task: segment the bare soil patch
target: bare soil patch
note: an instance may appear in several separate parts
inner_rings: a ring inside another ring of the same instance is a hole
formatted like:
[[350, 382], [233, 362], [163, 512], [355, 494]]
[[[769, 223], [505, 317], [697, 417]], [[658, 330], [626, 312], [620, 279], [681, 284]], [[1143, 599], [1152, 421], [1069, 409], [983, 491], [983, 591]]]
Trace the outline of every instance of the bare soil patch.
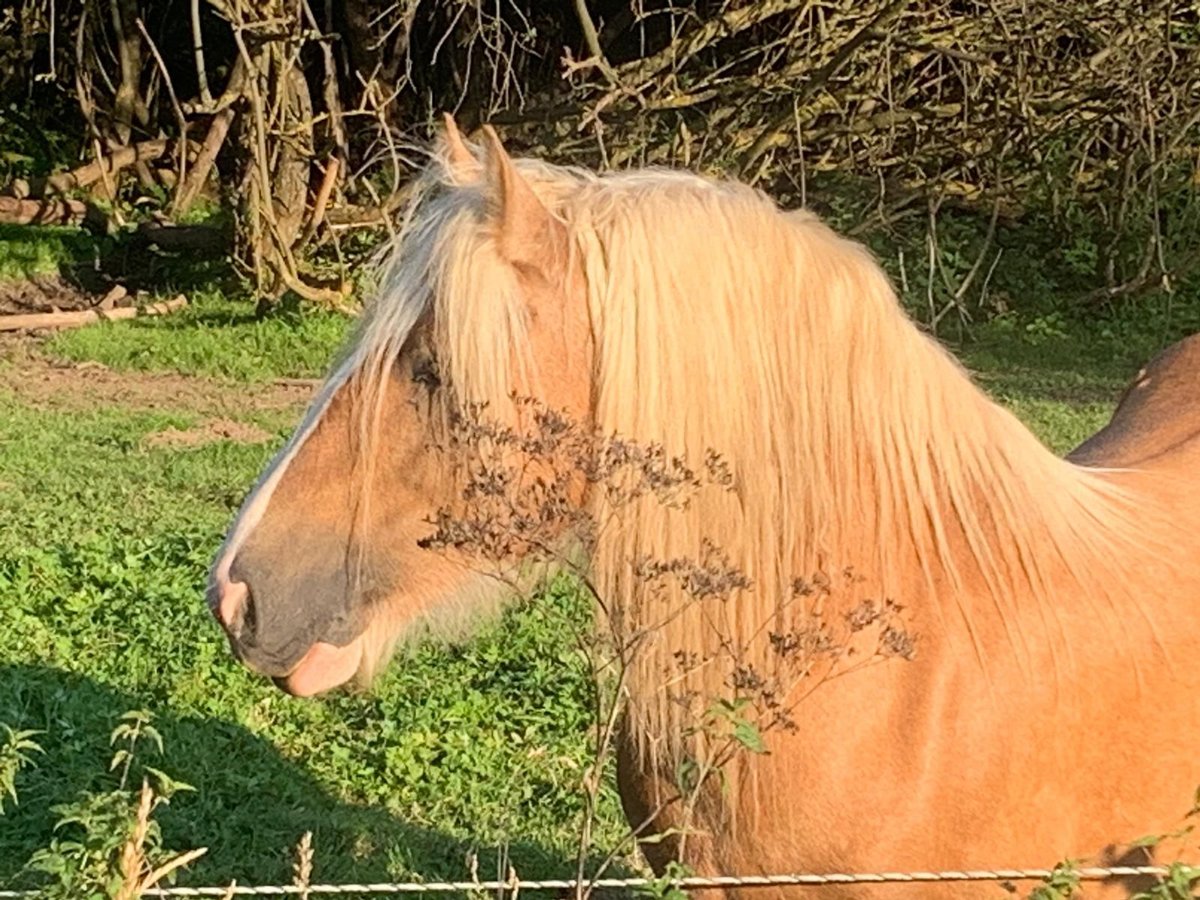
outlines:
[[[89, 310], [98, 306], [104, 298], [104, 293], [94, 293], [59, 276], [47, 275], [22, 279], [0, 280], [0, 315], [14, 315], [63, 311]], [[125, 296], [115, 306], [132, 305], [133, 296]]]
[[253, 425], [226, 418], [216, 418], [207, 420], [193, 427], [185, 429], [169, 428], [146, 437], [143, 443], [149, 447], [186, 448], [198, 447], [219, 441], [230, 441], [250, 444], [263, 443], [273, 438], [272, 433]]
[[0, 342], [0, 393], [12, 394], [24, 404], [37, 408], [60, 410], [91, 409], [101, 406], [118, 406], [138, 410], [165, 410], [194, 413], [211, 419], [219, 430], [221, 422], [235, 424], [249, 415], [274, 412], [299, 414], [312, 397], [317, 382], [298, 380], [277, 383], [247, 384], [166, 372], [117, 372], [97, 363], [65, 363], [45, 358], [32, 340], [12, 339]]

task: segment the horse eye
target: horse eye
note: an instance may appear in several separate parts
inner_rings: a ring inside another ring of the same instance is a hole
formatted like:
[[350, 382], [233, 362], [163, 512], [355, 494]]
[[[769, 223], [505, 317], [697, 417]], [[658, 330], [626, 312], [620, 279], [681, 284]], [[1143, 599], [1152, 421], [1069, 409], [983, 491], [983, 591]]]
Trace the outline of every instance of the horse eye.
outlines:
[[423, 358], [414, 362], [412, 373], [413, 382], [423, 386], [430, 390], [436, 389], [441, 383], [433, 358]]

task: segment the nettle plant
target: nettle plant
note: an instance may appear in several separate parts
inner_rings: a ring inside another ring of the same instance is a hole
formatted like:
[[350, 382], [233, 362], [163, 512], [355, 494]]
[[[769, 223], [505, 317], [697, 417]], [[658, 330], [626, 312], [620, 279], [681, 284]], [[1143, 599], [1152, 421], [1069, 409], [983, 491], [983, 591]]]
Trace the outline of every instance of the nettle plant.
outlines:
[[[769, 733], [796, 730], [795, 710], [824, 681], [888, 659], [911, 660], [917, 652], [917, 638], [904, 627], [903, 607], [891, 598], [861, 601], [850, 609], [835, 602], [839, 590], [862, 582], [852, 569], [794, 577], [789, 595], [776, 599], [778, 628], [763, 624], [771, 650], [770, 671], [750, 663], [746, 646], [729, 637], [710, 655], [679, 648], [669, 654], [674, 671], [663, 678], [667, 702], [682, 712], [684, 744], [698, 749], [681, 757], [675, 769], [675, 792], [611, 849], [597, 871], [585, 873], [585, 861], [593, 858], [592, 821], [625, 709], [627, 677], [649, 642], [660, 638], [668, 620], [696, 607], [731, 607], [757, 586], [749, 575], [734, 565], [715, 538], [700, 539], [696, 555], [666, 558], [638, 557], [623, 561], [639, 584], [642, 604], [669, 591], [683, 603], [667, 604], [659, 621], [614, 602], [592, 576], [589, 563], [605, 534], [638, 504], [653, 503], [667, 511], [684, 511], [700, 491], [737, 491], [737, 480], [720, 452], [708, 448], [697, 465], [661, 446], [597, 432], [533, 398], [514, 396], [515, 416], [499, 420], [482, 404], [452, 406], [437, 446], [456, 465], [462, 488], [455, 502], [439, 509], [430, 521], [432, 531], [420, 544], [427, 549], [462, 555], [517, 594], [528, 593], [551, 572], [568, 572], [595, 605], [599, 628], [575, 632], [575, 642], [591, 670], [595, 721], [594, 754], [581, 783], [585, 799], [578, 858], [579, 896], [591, 894], [584, 876], [598, 877], [635, 842], [645, 846], [671, 839], [681, 860], [691, 828], [688, 824], [668, 835], [648, 833], [649, 824], [664, 805], [679, 804], [687, 824], [697, 804], [723, 794], [740, 755], [769, 753]], [[730, 673], [718, 694], [687, 689], [689, 673], [716, 663]], [[671, 881], [687, 873], [678, 863], [672, 867]]]
[[6, 804], [10, 803], [15, 806], [18, 802], [17, 777], [25, 769], [36, 765], [35, 754], [45, 752], [35, 738], [41, 733], [35, 730], [16, 730], [5, 724], [0, 724], [4, 739], [0, 746], [0, 816], [4, 816]]
[[153, 815], [177, 793], [193, 788], [142, 761], [149, 748], [161, 756], [164, 744], [150, 713], [141, 710], [124, 713], [109, 740], [115, 749], [108, 770], [115, 775], [115, 784], [108, 790], [88, 791], [72, 802], [52, 807], [57, 818], [52, 841], [29, 860], [28, 869], [46, 879], [37, 896], [50, 900], [132, 900], [164, 882], [172, 882], [178, 871], [207, 852], [202, 848], [174, 854], [164, 849], [160, 827]]

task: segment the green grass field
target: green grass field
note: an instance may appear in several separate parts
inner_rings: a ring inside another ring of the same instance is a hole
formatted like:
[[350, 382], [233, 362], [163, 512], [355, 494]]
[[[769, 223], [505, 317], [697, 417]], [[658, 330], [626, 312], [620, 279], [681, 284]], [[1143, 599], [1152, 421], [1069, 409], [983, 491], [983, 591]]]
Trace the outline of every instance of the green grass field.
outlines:
[[[319, 374], [347, 330], [337, 317], [280, 315], [256, 322], [244, 305], [201, 293], [183, 316], [97, 327], [61, 334], [31, 351], [26, 343], [0, 344], [0, 698], [0, 723], [38, 731], [45, 753], [15, 781], [20, 801], [0, 818], [0, 888], [31, 883], [24, 863], [53, 837], [54, 806], [111, 784], [109, 735], [122, 712], [140, 707], [152, 711], [165, 740], [165, 757], [148, 760], [197, 789], [177, 796], [161, 817], [165, 844], [172, 848], [208, 847], [210, 852], [183, 876], [182, 883], [277, 883], [291, 879], [291, 849], [305, 830], [314, 831], [317, 880], [367, 880], [401, 877], [463, 877], [467, 852], [481, 851], [480, 876], [492, 875], [497, 848], [505, 848], [524, 877], [569, 872], [581, 803], [576, 786], [588, 754], [589, 688], [585, 667], [570, 645], [568, 624], [587, 619], [581, 599], [563, 582], [535, 602], [519, 605], [463, 647], [417, 647], [368, 694], [344, 694], [316, 702], [291, 699], [235, 665], [201, 598], [207, 566], [243, 495], [299, 416], [302, 397], [280, 392], [271, 379]], [[1102, 424], [1144, 348], [1057, 337], [1030, 342], [1023, 331], [984, 330], [963, 357], [989, 391], [1017, 412], [1056, 451], [1068, 449]], [[620, 811], [611, 788], [603, 797], [601, 845], [619, 832]], [[264, 441], [234, 441], [205, 428], [217, 419], [245, 426]], [[97, 361], [121, 374], [56, 369], [46, 360]], [[48, 265], [45, 253], [29, 252], [36, 266]], [[181, 434], [201, 434], [200, 441], [170, 439]]]
[[[254, 393], [213, 380], [205, 385], [210, 395], [224, 395], [221, 413], [273, 437], [260, 445], [217, 440], [192, 446], [161, 445], [156, 437], [193, 430], [214, 412], [171, 401], [172, 384], [130, 403], [28, 394], [16, 384], [36, 368], [19, 360], [0, 373], [0, 592], [0, 723], [38, 730], [46, 754], [18, 778], [19, 805], [0, 820], [0, 885], [22, 883], [21, 865], [53, 832], [51, 806], [107, 784], [108, 736], [121, 712], [142, 707], [154, 712], [168, 748], [164, 760], [148, 760], [197, 789], [178, 796], [161, 817], [167, 846], [211, 848], [187, 878], [194, 882], [275, 882], [290, 877], [290, 849], [306, 829], [314, 830], [318, 878], [368, 880], [397, 876], [463, 875], [466, 851], [508, 844], [527, 874], [559, 872], [570, 855], [579, 803], [573, 790], [587, 756], [588, 682], [583, 665], [563, 642], [565, 616], [577, 621], [587, 613], [570, 590], [551, 591], [537, 606], [521, 605], [465, 648], [421, 647], [369, 695], [341, 696], [322, 703], [296, 702], [235, 666], [201, 599], [206, 568], [240, 499], [299, 414], [299, 408], [231, 410]], [[231, 332], [259, 373], [271, 370], [271, 357], [257, 354], [262, 331], [249, 325]], [[277, 322], [273, 329], [287, 347], [302, 326]], [[279, 355], [278, 375], [308, 371]], [[609, 797], [605, 819], [617, 822], [616, 806]], [[129, 328], [130, 342], [145, 342], [146, 334]], [[112, 327], [111, 341], [126, 339]]]

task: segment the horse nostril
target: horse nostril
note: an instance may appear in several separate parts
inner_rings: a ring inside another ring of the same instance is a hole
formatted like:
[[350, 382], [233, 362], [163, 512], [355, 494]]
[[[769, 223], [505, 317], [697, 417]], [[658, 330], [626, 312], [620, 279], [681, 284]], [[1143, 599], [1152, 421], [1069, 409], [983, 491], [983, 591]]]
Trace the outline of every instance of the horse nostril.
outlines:
[[247, 585], [244, 599], [241, 605], [241, 622], [240, 635], [243, 642], [248, 645], [253, 645], [257, 630], [257, 623], [256, 606], [253, 595]]
[[248, 584], [240, 581], [221, 581], [215, 586], [216, 600], [213, 612], [226, 631], [235, 637], [241, 637], [244, 632], [253, 633], [255, 622], [252, 598]]

